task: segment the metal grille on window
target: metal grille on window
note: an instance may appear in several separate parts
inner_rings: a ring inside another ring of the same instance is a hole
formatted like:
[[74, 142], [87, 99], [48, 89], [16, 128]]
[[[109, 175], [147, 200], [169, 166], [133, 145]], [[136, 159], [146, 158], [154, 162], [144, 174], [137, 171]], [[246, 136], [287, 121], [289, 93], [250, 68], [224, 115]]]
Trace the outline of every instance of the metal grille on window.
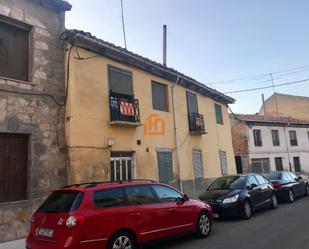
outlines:
[[172, 151], [159, 151], [157, 152], [157, 156], [159, 171], [159, 178], [160, 182], [168, 182], [173, 180], [174, 179], [173, 174], [173, 168], [172, 155]]
[[132, 157], [111, 157], [111, 181], [131, 180], [132, 178], [133, 180], [133, 172], [132, 161]]
[[227, 175], [228, 173], [227, 161], [226, 152], [222, 151], [220, 151], [220, 157], [221, 171], [222, 175]]
[[254, 158], [256, 159], [251, 159], [252, 169], [252, 171], [256, 173], [269, 172], [270, 170], [270, 162], [269, 158]]
[[201, 151], [199, 150], [193, 150], [193, 156], [194, 172], [195, 178], [199, 178], [203, 177], [203, 173], [202, 158]]
[[152, 82], [152, 97], [153, 109], [163, 111], [168, 111], [167, 96], [167, 87], [166, 85], [155, 82]]

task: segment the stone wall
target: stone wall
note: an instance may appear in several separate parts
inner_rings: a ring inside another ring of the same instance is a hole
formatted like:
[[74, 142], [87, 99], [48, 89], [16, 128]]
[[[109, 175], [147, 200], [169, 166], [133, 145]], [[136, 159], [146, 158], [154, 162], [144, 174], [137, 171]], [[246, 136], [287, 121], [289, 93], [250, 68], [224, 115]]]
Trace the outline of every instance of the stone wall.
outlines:
[[[53, 189], [65, 184], [67, 180], [66, 165], [67, 160], [66, 153], [64, 129], [64, 108], [57, 105], [65, 102], [64, 46], [58, 38], [64, 27], [64, 13], [58, 12], [27, 0], [0, 0], [0, 14], [33, 26], [30, 36], [29, 62], [30, 67], [28, 83], [11, 79], [0, 78], [0, 132], [30, 134], [29, 148], [28, 179], [28, 199], [11, 203], [0, 203], [0, 242], [8, 241], [25, 237], [29, 231], [31, 215], [46, 196]], [[48, 95], [54, 96], [55, 101]]]

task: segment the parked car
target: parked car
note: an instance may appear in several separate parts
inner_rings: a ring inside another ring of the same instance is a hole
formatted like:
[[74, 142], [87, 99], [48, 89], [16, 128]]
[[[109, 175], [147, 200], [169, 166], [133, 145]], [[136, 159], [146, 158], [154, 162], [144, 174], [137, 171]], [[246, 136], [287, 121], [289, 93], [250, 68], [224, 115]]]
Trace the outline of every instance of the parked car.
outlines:
[[33, 215], [31, 223], [31, 230], [26, 243], [28, 249], [59, 249], [63, 248], [74, 249], [130, 248], [134, 249], [139, 244], [179, 234], [194, 232], [199, 238], [205, 238], [211, 233], [212, 217], [212, 210], [209, 205], [197, 200], [193, 200], [170, 186], [156, 182], [144, 180], [139, 180], [108, 183], [90, 183], [73, 185], [54, 191]]
[[308, 181], [304, 180], [301, 176], [297, 176], [293, 173], [286, 171], [283, 171], [279, 172], [271, 172], [263, 175], [270, 180], [276, 190], [276, 194], [278, 199], [282, 201], [287, 201], [291, 203], [295, 201], [295, 197], [296, 198], [303, 196], [309, 196], [309, 186]]
[[278, 202], [271, 183], [266, 178], [259, 174], [251, 173], [253, 174], [246, 174], [223, 176], [214, 181], [199, 197], [199, 199], [210, 204], [213, 209], [213, 216], [220, 218], [239, 216], [245, 219], [249, 219], [254, 211], [264, 207], [277, 208]]

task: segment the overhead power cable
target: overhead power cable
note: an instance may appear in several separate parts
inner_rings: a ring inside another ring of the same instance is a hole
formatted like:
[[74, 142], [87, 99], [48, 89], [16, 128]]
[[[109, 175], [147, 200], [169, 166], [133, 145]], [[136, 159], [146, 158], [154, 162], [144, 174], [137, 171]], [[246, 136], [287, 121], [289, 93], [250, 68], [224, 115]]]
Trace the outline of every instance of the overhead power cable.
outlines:
[[223, 93], [225, 94], [231, 94], [236, 93], [247, 92], [261, 90], [270, 88], [283, 86], [297, 84], [309, 81], [309, 77], [308, 79], [306, 79], [290, 82], [279, 84], [266, 86], [253, 88], [248, 89], [238, 90], [226, 92]]

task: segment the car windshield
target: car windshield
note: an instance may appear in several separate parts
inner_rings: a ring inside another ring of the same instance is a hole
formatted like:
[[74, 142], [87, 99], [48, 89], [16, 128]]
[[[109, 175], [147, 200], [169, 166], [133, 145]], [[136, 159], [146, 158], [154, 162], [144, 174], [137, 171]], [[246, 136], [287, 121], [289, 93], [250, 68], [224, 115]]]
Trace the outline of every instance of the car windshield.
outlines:
[[72, 211], [78, 209], [81, 203], [83, 197], [83, 193], [81, 192], [69, 192], [57, 191], [52, 193], [40, 207], [39, 206], [38, 212], [49, 213], [64, 213]]
[[229, 176], [225, 177], [222, 177], [218, 179], [210, 185], [209, 190], [228, 190], [243, 189], [245, 185], [245, 182], [246, 176]]
[[281, 176], [281, 173], [267, 173], [269, 174], [264, 174], [265, 177], [270, 180], [280, 180]]

